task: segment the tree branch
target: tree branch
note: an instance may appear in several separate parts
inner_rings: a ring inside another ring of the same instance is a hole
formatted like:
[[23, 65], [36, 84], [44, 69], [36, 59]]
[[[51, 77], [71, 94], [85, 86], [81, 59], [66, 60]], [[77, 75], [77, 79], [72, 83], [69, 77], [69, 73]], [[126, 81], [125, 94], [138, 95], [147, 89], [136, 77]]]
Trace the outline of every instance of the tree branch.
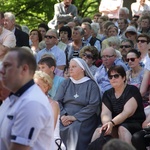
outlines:
[[84, 15], [87, 11], [90, 6], [95, 3], [98, 3], [94, 1], [94, 2], [89, 3], [86, 7], [82, 13], [83, 17]]
[[36, 1], [35, 5], [30, 5], [32, 3], [26, 3], [26, 5], [29, 5], [29, 6], [24, 9], [20, 11], [16, 14], [14, 15], [17, 16], [23, 13], [28, 11], [30, 9], [38, 5], [38, 4], [43, 2], [43, 0], [41, 0], [37, 2]]

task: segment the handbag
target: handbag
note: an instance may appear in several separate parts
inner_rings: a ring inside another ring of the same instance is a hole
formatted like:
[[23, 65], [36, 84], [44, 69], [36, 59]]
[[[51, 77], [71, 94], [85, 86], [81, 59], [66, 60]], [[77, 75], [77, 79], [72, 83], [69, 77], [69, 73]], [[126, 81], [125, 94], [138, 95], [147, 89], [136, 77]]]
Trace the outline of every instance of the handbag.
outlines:
[[89, 144], [87, 150], [102, 150], [102, 149], [104, 145], [105, 144], [110, 140], [113, 138], [111, 137], [113, 136], [109, 135], [104, 136], [105, 130], [103, 130], [99, 138], [98, 138], [94, 141]]

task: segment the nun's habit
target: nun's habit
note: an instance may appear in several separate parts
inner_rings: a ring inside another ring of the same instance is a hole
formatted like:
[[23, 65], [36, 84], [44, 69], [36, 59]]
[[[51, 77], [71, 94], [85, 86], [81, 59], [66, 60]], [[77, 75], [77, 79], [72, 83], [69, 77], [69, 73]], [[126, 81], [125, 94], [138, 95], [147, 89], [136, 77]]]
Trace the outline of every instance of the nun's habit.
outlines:
[[76, 61], [79, 65], [85, 72], [85, 77], [79, 80], [76, 80], [70, 77], [70, 78], [66, 80], [59, 86], [58, 90], [54, 99], [57, 100], [60, 106], [60, 116], [65, 115], [65, 114], [74, 116], [77, 120], [75, 121], [71, 124], [67, 126], [63, 126], [63, 125], [60, 120], [60, 134], [63, 141], [67, 148], [67, 150], [86, 150], [89, 143], [90, 143], [92, 135], [95, 130], [97, 126], [98, 117], [96, 113], [97, 113], [98, 108], [100, 105], [100, 94], [98, 85], [97, 85], [91, 72], [85, 61], [79, 58], [73, 58], [72, 60]]

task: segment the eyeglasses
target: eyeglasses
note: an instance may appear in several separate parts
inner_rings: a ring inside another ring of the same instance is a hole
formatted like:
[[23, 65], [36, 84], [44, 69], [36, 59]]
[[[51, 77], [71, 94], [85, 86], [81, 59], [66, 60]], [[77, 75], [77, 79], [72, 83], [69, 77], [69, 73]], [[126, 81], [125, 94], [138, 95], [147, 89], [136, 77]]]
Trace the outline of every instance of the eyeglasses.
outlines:
[[134, 62], [136, 58], [128, 58], [127, 57], [126, 62], [130, 62], [128, 61]]
[[57, 38], [54, 36], [46, 35], [43, 37], [51, 39], [53, 38]]
[[144, 43], [148, 41], [145, 40], [137, 40], [137, 43], [140, 43], [138, 42]]
[[132, 46], [128, 45], [121, 45], [120, 48], [130, 48]]
[[118, 79], [120, 75], [119, 74], [116, 74], [112, 75], [108, 76], [108, 77], [110, 80], [114, 77], [116, 79]]
[[83, 56], [88, 58], [89, 59], [93, 59], [93, 56], [89, 54], [85, 53], [83, 53]]
[[114, 56], [115, 55], [108, 56], [110, 55], [105, 55], [101, 56], [103, 60], [104, 58], [108, 59]]

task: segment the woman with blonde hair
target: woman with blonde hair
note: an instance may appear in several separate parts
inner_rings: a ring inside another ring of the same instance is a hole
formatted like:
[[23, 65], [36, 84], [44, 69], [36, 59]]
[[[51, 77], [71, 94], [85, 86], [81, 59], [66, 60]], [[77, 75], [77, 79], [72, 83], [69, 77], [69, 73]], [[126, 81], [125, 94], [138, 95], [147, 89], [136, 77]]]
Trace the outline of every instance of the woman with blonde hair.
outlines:
[[[104, 50], [108, 45], [108, 40], [107, 39], [111, 37], [117, 37], [118, 31], [118, 27], [113, 24], [109, 26], [108, 27], [106, 30], [106, 40], [105, 38], [102, 42], [102, 49], [100, 50]], [[119, 41], [120, 41], [120, 40], [119, 39]]]
[[[55, 141], [56, 145], [55, 146], [55, 150], [59, 149], [58, 148], [57, 146], [59, 146], [61, 144], [61, 149], [64, 150], [66, 149], [63, 143], [59, 142], [61, 143], [58, 143], [56, 141], [60, 140], [59, 129], [59, 121], [60, 111], [58, 103], [50, 98], [49, 96], [48, 98], [49, 100], [53, 110], [54, 114], [54, 137]], [[52, 87], [53, 82], [50, 76], [44, 72], [40, 71], [36, 71], [34, 75], [34, 80], [35, 82], [48, 97], [48, 92]]]

